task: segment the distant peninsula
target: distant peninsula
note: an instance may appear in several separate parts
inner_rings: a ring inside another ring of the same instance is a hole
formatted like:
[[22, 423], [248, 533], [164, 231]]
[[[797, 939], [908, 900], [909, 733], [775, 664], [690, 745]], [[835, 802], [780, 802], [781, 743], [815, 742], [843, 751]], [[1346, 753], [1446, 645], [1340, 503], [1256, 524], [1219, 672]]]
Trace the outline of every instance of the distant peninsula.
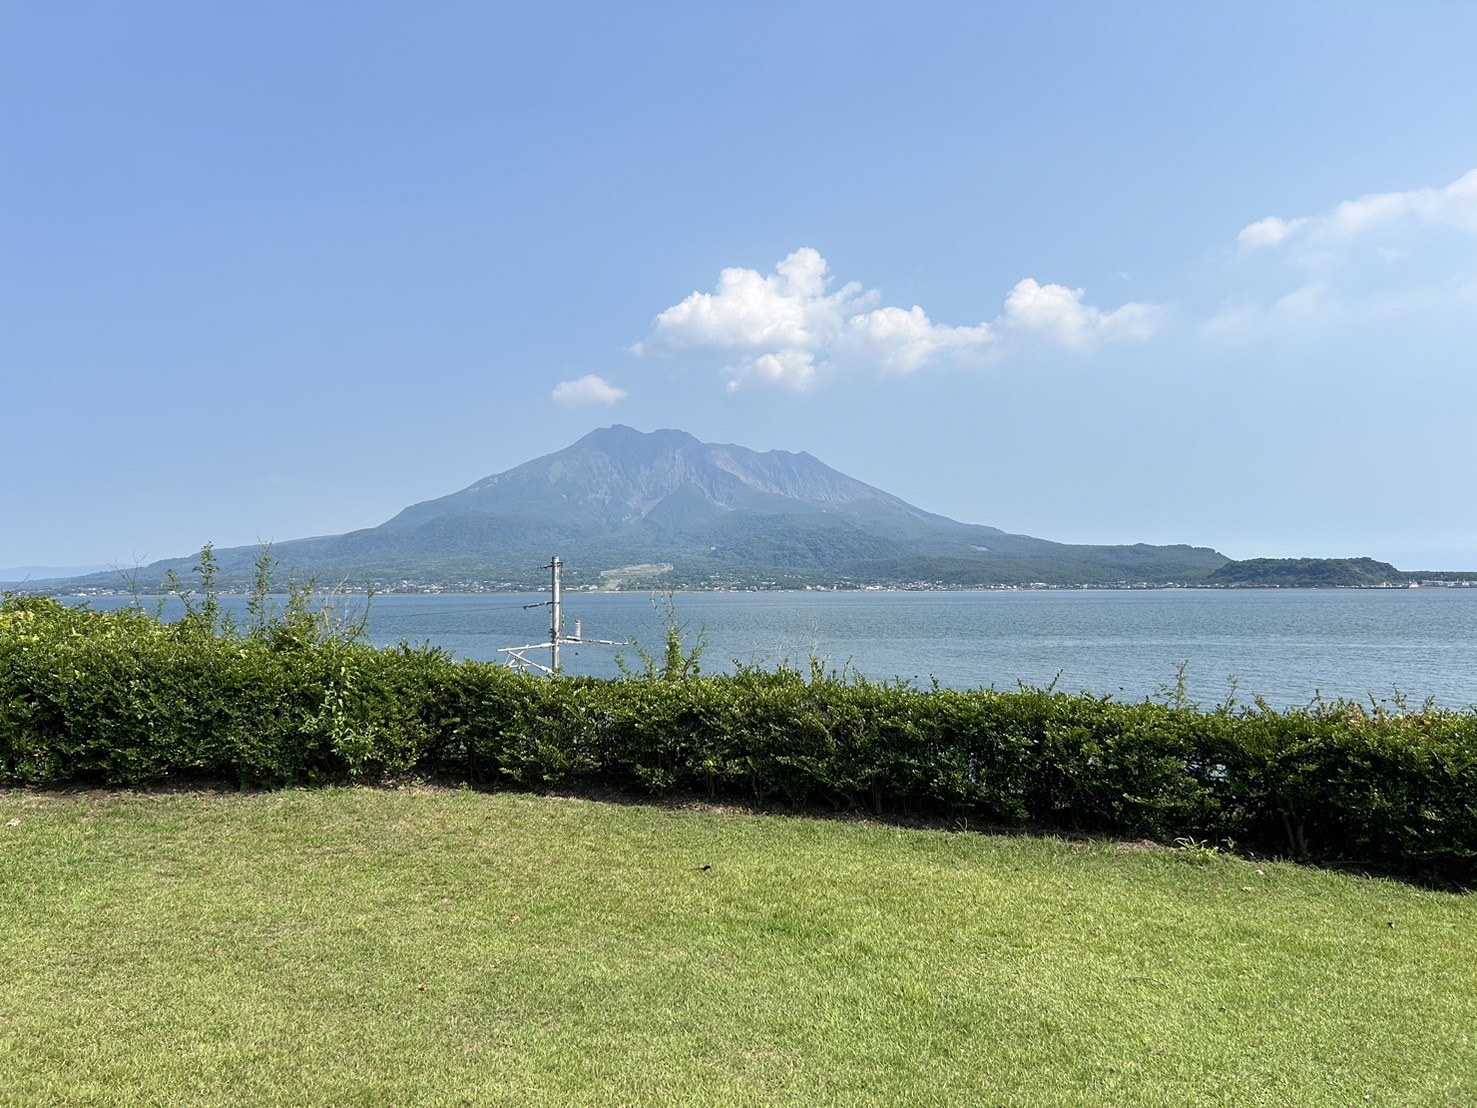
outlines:
[[1233, 587], [1282, 587], [1286, 588], [1349, 587], [1396, 587], [1408, 584], [1407, 575], [1390, 564], [1366, 557], [1356, 558], [1258, 558], [1228, 562], [1211, 573], [1206, 580], [1206, 584]]
[[1205, 585], [1225, 587], [1298, 588], [1391, 588], [1425, 585], [1477, 587], [1477, 573], [1433, 572], [1408, 572], [1399, 570], [1389, 563], [1362, 556], [1357, 558], [1259, 558], [1228, 562], [1211, 573], [1205, 581]]

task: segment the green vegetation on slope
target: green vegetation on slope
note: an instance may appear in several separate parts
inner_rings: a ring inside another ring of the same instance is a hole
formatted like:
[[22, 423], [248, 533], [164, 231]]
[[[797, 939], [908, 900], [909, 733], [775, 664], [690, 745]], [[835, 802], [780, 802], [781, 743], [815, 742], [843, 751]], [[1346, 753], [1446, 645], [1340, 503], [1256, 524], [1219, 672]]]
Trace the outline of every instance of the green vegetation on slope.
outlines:
[[1288, 559], [1263, 558], [1229, 562], [1210, 574], [1206, 583], [1217, 585], [1299, 588], [1342, 587], [1373, 587], [1403, 584], [1409, 576], [1390, 564], [1365, 557], [1349, 559], [1308, 558]]
[[[564, 450], [487, 477], [456, 493], [410, 506], [379, 527], [281, 543], [277, 552], [298, 574], [388, 586], [510, 589], [542, 586], [540, 567], [556, 552], [567, 563], [570, 587], [597, 581], [602, 570], [643, 563], [671, 563], [670, 587], [938, 583], [952, 585], [1199, 583], [1227, 559], [1211, 549], [1187, 547], [1065, 545], [936, 516], [836, 471], [807, 455], [702, 443], [681, 431], [641, 432], [618, 426], [595, 431]], [[250, 581], [256, 550], [242, 547], [217, 551], [222, 583], [242, 588]], [[140, 573], [139, 583], [150, 590], [168, 569], [187, 572], [187, 559], [159, 562]], [[77, 583], [82, 587], [117, 589], [117, 574], [98, 574]]]
[[1471, 899], [1281, 864], [1248, 863], [1202, 848], [1166, 851], [473, 793], [328, 789], [252, 795], [189, 794], [117, 796], [0, 792], [0, 1103], [17, 1105], [246, 1104], [994, 1105], [1017, 1108], [1069, 1105], [1465, 1105], [1477, 1101], [1477, 904]]

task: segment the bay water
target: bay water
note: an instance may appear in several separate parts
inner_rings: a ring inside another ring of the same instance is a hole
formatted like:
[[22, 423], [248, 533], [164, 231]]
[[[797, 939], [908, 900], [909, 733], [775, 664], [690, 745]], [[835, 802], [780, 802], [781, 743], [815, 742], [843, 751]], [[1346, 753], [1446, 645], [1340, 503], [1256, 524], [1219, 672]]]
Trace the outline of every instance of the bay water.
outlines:
[[[704, 640], [703, 672], [730, 671], [735, 663], [771, 668], [787, 663], [809, 673], [810, 659], [875, 680], [961, 688], [1015, 688], [1018, 682], [1135, 701], [1169, 695], [1183, 666], [1189, 697], [1207, 707], [1225, 702], [1235, 683], [1239, 703], [1259, 694], [1278, 709], [1305, 706], [1318, 697], [1419, 705], [1428, 698], [1447, 708], [1477, 705], [1477, 588], [1379, 590], [1070, 590], [947, 592], [834, 592], [678, 593], [670, 601], [689, 648]], [[375, 597], [369, 609], [368, 632], [375, 644], [430, 643], [468, 660], [501, 661], [500, 648], [548, 641], [549, 619], [546, 594], [386, 595]], [[564, 594], [566, 634], [579, 622], [585, 637], [636, 642], [659, 659], [666, 641], [661, 599], [645, 593], [572, 593]], [[617, 677], [616, 648], [566, 645], [562, 663], [569, 674]], [[226, 608], [244, 613], [244, 597], [224, 597]], [[642, 667], [635, 649], [620, 651], [630, 666]], [[95, 607], [114, 607], [123, 601], [97, 600]], [[547, 650], [532, 656], [547, 665]]]

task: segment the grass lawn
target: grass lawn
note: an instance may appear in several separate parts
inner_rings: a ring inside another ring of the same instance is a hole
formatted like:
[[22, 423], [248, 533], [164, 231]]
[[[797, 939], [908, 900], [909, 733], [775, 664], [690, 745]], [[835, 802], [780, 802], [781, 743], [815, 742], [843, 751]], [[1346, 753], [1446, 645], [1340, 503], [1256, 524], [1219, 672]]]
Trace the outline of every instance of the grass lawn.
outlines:
[[1477, 1104], [1477, 899], [1314, 870], [1186, 852], [457, 791], [343, 789], [244, 795], [0, 793], [0, 1104], [412, 1104], [1445, 1105]]

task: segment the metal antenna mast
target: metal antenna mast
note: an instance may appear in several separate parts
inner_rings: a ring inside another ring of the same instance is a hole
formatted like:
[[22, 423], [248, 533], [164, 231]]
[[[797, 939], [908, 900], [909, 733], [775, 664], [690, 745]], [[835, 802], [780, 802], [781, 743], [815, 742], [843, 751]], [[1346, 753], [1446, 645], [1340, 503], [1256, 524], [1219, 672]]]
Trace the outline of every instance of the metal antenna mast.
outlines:
[[[537, 670], [550, 676], [557, 676], [561, 671], [561, 645], [602, 645], [620, 647], [628, 644], [616, 641], [583, 639], [581, 621], [576, 621], [576, 629], [573, 637], [564, 635], [562, 607], [562, 560], [557, 556], [552, 556], [550, 564], [541, 567], [552, 572], [552, 601], [546, 602], [551, 609], [550, 642], [519, 647], [502, 648], [497, 652], [508, 654], [507, 667]], [[527, 657], [527, 652], [544, 649], [550, 650], [551, 665], [545, 666]], [[533, 604], [524, 608], [541, 607], [545, 604]]]

